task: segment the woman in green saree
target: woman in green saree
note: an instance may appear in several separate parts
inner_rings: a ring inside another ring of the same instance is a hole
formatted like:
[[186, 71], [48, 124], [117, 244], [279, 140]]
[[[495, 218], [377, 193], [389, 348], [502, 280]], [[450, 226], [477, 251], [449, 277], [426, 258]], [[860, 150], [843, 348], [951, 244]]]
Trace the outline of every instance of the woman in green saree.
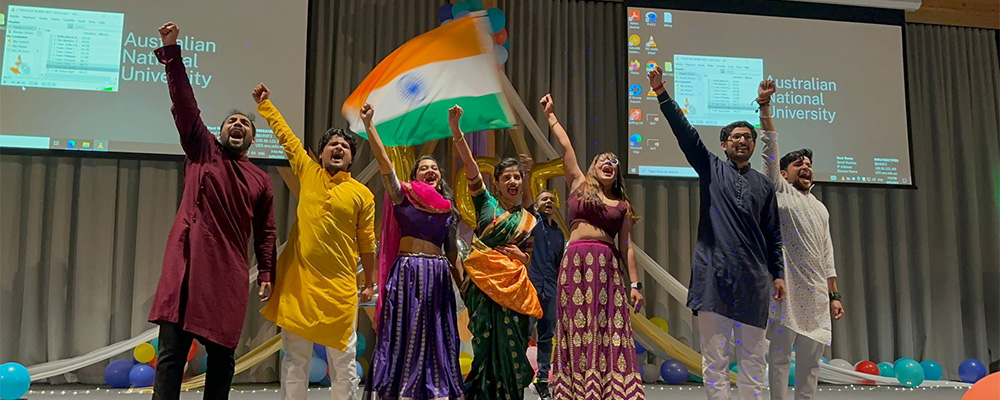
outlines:
[[477, 224], [470, 254], [464, 262], [467, 274], [472, 283], [465, 292], [464, 299], [470, 313], [469, 329], [473, 335], [473, 347], [474, 357], [471, 371], [466, 379], [466, 397], [471, 400], [487, 399], [520, 400], [534, 373], [525, 355], [528, 341], [528, 316], [542, 318], [542, 312], [535, 289], [528, 278], [526, 267], [527, 257], [520, 248], [536, 223], [536, 219], [517, 199], [530, 204], [531, 199], [522, 195], [524, 172], [519, 162], [512, 158], [504, 159], [496, 166], [493, 176], [499, 199], [486, 189], [477, 164], [460, 128], [462, 109], [457, 105], [449, 110], [449, 122], [457, 151], [463, 161], [471, 195], [475, 206]]

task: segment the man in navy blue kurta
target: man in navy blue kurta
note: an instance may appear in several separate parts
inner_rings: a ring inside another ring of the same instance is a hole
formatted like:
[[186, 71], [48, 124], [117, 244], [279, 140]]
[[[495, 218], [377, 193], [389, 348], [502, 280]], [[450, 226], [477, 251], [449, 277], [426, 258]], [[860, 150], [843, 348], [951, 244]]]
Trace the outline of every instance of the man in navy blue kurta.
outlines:
[[649, 73], [650, 84], [657, 95], [661, 108], [685, 156], [700, 177], [700, 212], [698, 238], [692, 268], [692, 275], [687, 304], [699, 317], [705, 383], [709, 399], [729, 399], [728, 358], [724, 351], [734, 332], [739, 362], [739, 377], [737, 381], [740, 399], [757, 399], [762, 391], [765, 366], [764, 355], [767, 347], [764, 341], [771, 295], [780, 300], [784, 298], [783, 261], [779, 216], [773, 184], [766, 176], [750, 168], [749, 160], [753, 152], [757, 135], [752, 125], [744, 121], [735, 122], [722, 129], [720, 141], [728, 160], [722, 160], [709, 151], [678, 105], [663, 89], [661, 69], [657, 68]]

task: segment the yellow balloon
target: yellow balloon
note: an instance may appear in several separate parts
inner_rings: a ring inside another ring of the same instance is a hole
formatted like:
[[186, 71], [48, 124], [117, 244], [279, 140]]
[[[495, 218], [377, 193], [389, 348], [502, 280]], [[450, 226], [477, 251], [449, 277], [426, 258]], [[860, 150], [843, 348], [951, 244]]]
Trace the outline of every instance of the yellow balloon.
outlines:
[[147, 363], [151, 361], [155, 356], [155, 349], [151, 344], [147, 343], [142, 343], [134, 349], [133, 353], [135, 360], [141, 363]]
[[659, 317], [655, 317], [650, 319], [650, 323], [651, 322], [659, 328], [665, 333], [669, 333], [669, 326], [667, 322], [663, 319]]
[[[477, 228], [476, 219], [475, 208], [469, 191], [467, 178], [464, 171], [456, 171], [452, 186], [455, 193], [455, 206], [464, 223], [468, 226], [473, 229]], [[495, 158], [483, 157], [476, 157], [476, 161], [482, 175], [487, 176], [491, 176], [492, 172], [499, 160]]]
[[472, 359], [471, 357], [465, 358], [467, 357], [460, 357], [460, 369], [463, 376], [464, 376], [468, 375], [471, 371], [472, 365]]

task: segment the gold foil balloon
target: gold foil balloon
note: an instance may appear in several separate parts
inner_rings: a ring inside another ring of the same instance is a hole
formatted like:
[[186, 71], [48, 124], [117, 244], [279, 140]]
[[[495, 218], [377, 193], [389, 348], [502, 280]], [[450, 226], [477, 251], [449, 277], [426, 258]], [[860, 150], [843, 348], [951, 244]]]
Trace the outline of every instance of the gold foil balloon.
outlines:
[[[472, 229], [477, 229], [475, 207], [469, 191], [468, 182], [465, 172], [463, 170], [454, 172], [453, 188], [455, 193], [455, 206], [463, 222]], [[475, 160], [484, 178], [488, 176], [492, 179], [492, 172], [499, 160], [495, 158], [483, 157], [476, 157]]]
[[414, 148], [410, 146], [392, 146], [386, 147], [386, 151], [390, 160], [393, 162], [395, 171], [399, 179], [403, 181], [409, 181], [409, 172], [413, 167], [416, 159], [415, 155]]
[[[539, 163], [536, 163], [530, 172], [530, 194], [534, 200], [542, 191], [546, 190], [546, 185], [548, 180], [563, 176], [565, 176], [564, 163], [562, 158]], [[559, 208], [560, 204], [558, 192], [552, 191], [555, 198], [555, 207]]]

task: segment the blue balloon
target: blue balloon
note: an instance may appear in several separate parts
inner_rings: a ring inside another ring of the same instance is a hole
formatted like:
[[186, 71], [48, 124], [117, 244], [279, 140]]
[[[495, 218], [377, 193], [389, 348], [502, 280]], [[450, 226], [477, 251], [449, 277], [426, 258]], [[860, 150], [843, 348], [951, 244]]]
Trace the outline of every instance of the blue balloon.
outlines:
[[438, 16], [439, 22], [444, 22], [444, 21], [452, 18], [453, 14], [452, 10], [453, 4], [449, 3], [446, 3], [440, 7], [438, 11]]
[[738, 373], [738, 362], [732, 362], [729, 367], [729, 370], [733, 372], [734, 373]]
[[322, 380], [318, 382], [318, 385], [325, 387], [330, 387], [331, 385], [331, 381], [329, 377], [329, 375]]
[[357, 334], [356, 349], [356, 357], [361, 357], [365, 352], [367, 345], [365, 336], [361, 334]]
[[157, 354], [158, 356], [159, 350], [159, 342], [158, 338], [155, 338], [150, 341], [150, 342]]
[[359, 361], [355, 361], [356, 368], [357, 370], [357, 374], [360, 380], [364, 378], [364, 371], [362, 366], [360, 362]]
[[830, 364], [830, 360], [824, 356], [822, 357], [821, 358], [821, 362], [824, 364]]
[[310, 369], [309, 380], [313, 383], [317, 383], [324, 379], [327, 375], [327, 363], [322, 359], [316, 357], [312, 357], [310, 364]]
[[796, 383], [795, 379], [796, 369], [796, 364], [795, 360], [791, 360], [790, 373], [789, 371], [788, 386], [794, 387]]
[[11, 362], [0, 365], [0, 399], [7, 400], [12, 400], [19, 399], [29, 390], [31, 381], [29, 371], [21, 364]]
[[636, 354], [639, 355], [644, 353], [647, 351], [638, 340], [633, 339], [636, 350]]
[[974, 383], [986, 376], [986, 369], [982, 362], [975, 359], [967, 359], [960, 364], [959, 369], [959, 376], [962, 381], [968, 383]]
[[152, 386], [154, 381], [155, 373], [154, 369], [148, 365], [144, 364], [139, 364], [133, 366], [129, 373], [129, 381], [132, 387], [139, 388], [143, 388]]
[[501, 45], [508, 51], [508, 54], [510, 49], [511, 43], [511, 42], [508, 37], [508, 40], [503, 43], [505, 44]]
[[924, 371], [921, 365], [914, 360], [907, 358], [902, 358], [894, 364], [894, 371], [899, 382], [906, 387], [915, 387], [924, 381], [925, 377]]
[[661, 364], [660, 369], [661, 378], [668, 384], [675, 385], [684, 383], [688, 378], [689, 372], [684, 364], [675, 359], [669, 359]]
[[895, 377], [895, 374], [893, 365], [887, 362], [882, 362], [878, 364], [878, 366], [880, 372], [880, 376], [885, 377]]
[[314, 344], [314, 356], [323, 360], [327, 360], [327, 350], [325, 346], [318, 344]]
[[943, 369], [939, 364], [934, 361], [930, 360], [926, 360], [921, 362], [921, 366], [924, 371], [924, 375], [926, 380], [940, 380], [943, 374]]
[[490, 33], [496, 33], [500, 31], [507, 23], [507, 16], [498, 8], [493, 8], [486, 10], [486, 17], [490, 19], [490, 28], [494, 31]]
[[704, 383], [703, 379], [702, 378], [697, 376], [692, 373], [689, 373], [689, 375], [688, 380], [691, 381], [698, 383]]
[[[452, 14], [455, 19], [461, 18], [462, 16], [466, 15], [470, 12], [471, 6], [468, 2], [464, 1], [460, 1], [452, 4]], [[461, 15], [458, 14], [465, 12], [465, 14]]]
[[466, 0], [466, 1], [469, 5], [470, 9], [468, 10], [473, 11], [480, 11], [484, 9], [484, 5], [482, 1], [483, 0]]
[[504, 46], [496, 45], [494, 47], [494, 52], [496, 56], [498, 64], [504, 64], [508, 58], [508, 54], [507, 50]]
[[126, 388], [130, 385], [129, 374], [134, 364], [133, 364], [132, 360], [118, 360], [110, 363], [106, 368], [104, 372], [104, 377], [107, 384], [113, 388]]

